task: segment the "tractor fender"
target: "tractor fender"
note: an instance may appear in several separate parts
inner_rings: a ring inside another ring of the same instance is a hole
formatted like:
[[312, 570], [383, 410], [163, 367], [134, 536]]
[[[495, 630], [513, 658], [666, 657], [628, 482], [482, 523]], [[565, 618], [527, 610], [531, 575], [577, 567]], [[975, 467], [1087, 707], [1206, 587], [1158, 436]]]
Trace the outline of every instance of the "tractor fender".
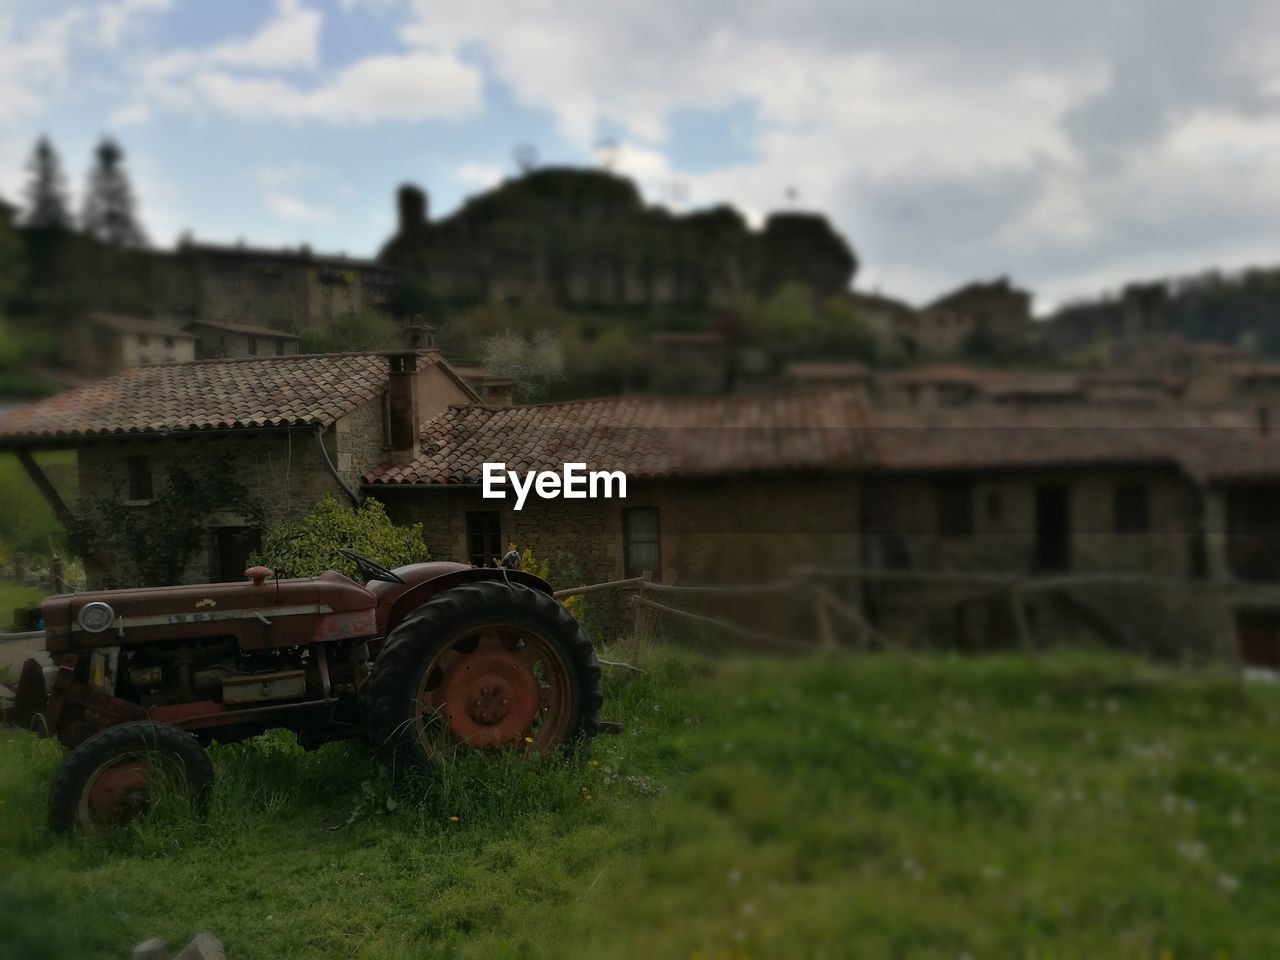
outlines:
[[553, 596], [553, 589], [547, 581], [528, 572], [498, 568], [468, 568], [446, 573], [413, 585], [398, 596], [392, 604], [383, 627], [383, 636], [387, 635], [414, 610], [438, 594], [463, 584], [484, 581], [503, 581], [524, 585]]

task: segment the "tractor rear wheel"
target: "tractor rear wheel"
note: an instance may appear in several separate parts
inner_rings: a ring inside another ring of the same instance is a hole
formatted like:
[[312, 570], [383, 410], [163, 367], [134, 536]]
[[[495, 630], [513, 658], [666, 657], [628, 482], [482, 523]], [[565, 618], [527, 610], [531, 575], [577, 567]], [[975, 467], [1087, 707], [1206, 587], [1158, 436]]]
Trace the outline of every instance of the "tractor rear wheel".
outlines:
[[198, 811], [203, 811], [211, 792], [214, 771], [206, 753], [194, 736], [172, 725], [145, 721], [122, 723], [95, 734], [73, 749], [56, 771], [50, 786], [48, 817], [51, 828], [62, 833], [78, 828], [87, 831], [126, 823], [144, 814], [150, 807], [158, 777], [170, 777]]
[[392, 631], [376, 662], [368, 698], [369, 735], [382, 760], [394, 769], [424, 768], [461, 746], [482, 749], [509, 748], [537, 753], [585, 745], [599, 730], [599, 713], [603, 698], [600, 668], [590, 641], [573, 616], [547, 594], [521, 584], [487, 581], [454, 587], [428, 601]]

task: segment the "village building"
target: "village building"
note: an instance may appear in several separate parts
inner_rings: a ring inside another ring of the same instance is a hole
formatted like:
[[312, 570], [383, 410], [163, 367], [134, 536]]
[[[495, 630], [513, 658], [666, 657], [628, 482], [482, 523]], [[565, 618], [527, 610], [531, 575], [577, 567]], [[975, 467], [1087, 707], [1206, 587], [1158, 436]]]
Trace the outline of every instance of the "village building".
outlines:
[[296, 250], [217, 245], [182, 241], [174, 251], [150, 253], [155, 307], [161, 312], [179, 318], [268, 327], [291, 335], [325, 329], [340, 318], [370, 312], [391, 313], [393, 292], [400, 275], [395, 268], [373, 260], [313, 253], [306, 247]]
[[[403, 522], [423, 522], [424, 535], [436, 551], [452, 558], [484, 563], [497, 548], [513, 542], [542, 556], [570, 553], [588, 581], [650, 574], [673, 582], [760, 577], [802, 558], [856, 558], [857, 483], [850, 479], [870, 454], [864, 434], [867, 410], [856, 393], [801, 393], [698, 398], [625, 397], [501, 408], [452, 407], [422, 425], [423, 452], [409, 463], [370, 470], [364, 487]], [[485, 462], [502, 462], [510, 470], [560, 470], [564, 463], [582, 462], [588, 470], [623, 470], [628, 477], [626, 500], [537, 500], [516, 511], [513, 497], [499, 502], [482, 498], [482, 467]]]
[[[161, 488], [167, 464], [226, 454], [244, 483], [269, 509], [260, 522], [304, 515], [321, 495], [378, 498], [397, 522], [422, 524], [425, 546], [435, 558], [490, 565], [510, 547], [527, 548], [579, 583], [646, 577], [669, 585], [776, 583], [802, 567], [846, 572], [830, 588], [884, 634], [906, 642], [985, 647], [1012, 643], [1017, 631], [1005, 587], [883, 581], [866, 571], [987, 574], [1027, 581], [1051, 575], [1139, 579], [1080, 585], [1031, 595], [1023, 609], [1038, 636], [1086, 637], [1167, 655], [1206, 655], [1237, 629], [1241, 654], [1258, 665], [1280, 665], [1280, 615], [1263, 598], [1239, 595], [1227, 609], [1216, 587], [1280, 579], [1280, 442], [1246, 411], [1203, 413], [1171, 407], [1118, 418], [1111, 409], [1068, 406], [871, 409], [857, 385], [697, 398], [627, 397], [497, 408], [486, 406], [438, 353], [256, 358], [145, 366], [12, 412], [0, 421], [0, 448], [16, 451], [39, 483], [32, 449], [75, 448], [83, 498], [111, 498], [143, 510]], [[486, 462], [514, 471], [561, 471], [567, 463], [627, 474], [626, 498], [497, 500], [482, 495]], [[257, 534], [245, 517], [209, 516], [206, 548], [184, 575], [188, 581], [238, 579]], [[780, 632], [812, 633], [815, 624], [793, 604], [809, 594], [771, 589], [734, 595], [731, 614]], [[629, 630], [630, 609], [620, 596], [594, 602], [604, 636]], [[94, 582], [111, 580], [109, 556]]]
[[113, 375], [134, 366], [162, 363], [190, 361], [196, 358], [196, 338], [173, 323], [102, 312], [91, 312], [80, 317], [68, 330], [63, 346], [67, 363], [77, 375], [90, 379]]
[[890, 314], [893, 336], [909, 357], [940, 358], [970, 352], [996, 354], [1007, 353], [1027, 345], [1032, 334], [1031, 297], [1029, 293], [1013, 286], [1006, 277], [994, 281], [971, 283], [939, 298], [917, 311], [898, 311]]
[[[7, 413], [0, 421], [0, 449], [14, 451], [47, 497], [52, 489], [29, 453], [36, 450], [75, 449], [81, 505], [100, 498], [144, 510], [163, 489], [170, 465], [197, 466], [201, 457], [230, 457], [237, 477], [265, 510], [259, 520], [231, 514], [208, 517], [206, 545], [183, 575], [184, 582], [241, 580], [247, 556], [259, 544], [262, 524], [305, 515], [325, 493], [355, 501], [363, 474], [375, 467], [416, 456], [415, 425], [457, 403], [475, 403], [478, 398], [437, 353], [300, 356], [215, 360], [138, 367]], [[109, 555], [89, 571], [91, 585], [116, 582], [120, 569]], [[66, 521], [70, 506], [50, 496], [57, 514]]]
[[299, 339], [297, 335], [266, 326], [230, 323], [221, 321], [201, 319], [187, 322], [184, 329], [197, 337], [196, 359], [222, 359], [264, 356], [285, 356], [298, 354]]

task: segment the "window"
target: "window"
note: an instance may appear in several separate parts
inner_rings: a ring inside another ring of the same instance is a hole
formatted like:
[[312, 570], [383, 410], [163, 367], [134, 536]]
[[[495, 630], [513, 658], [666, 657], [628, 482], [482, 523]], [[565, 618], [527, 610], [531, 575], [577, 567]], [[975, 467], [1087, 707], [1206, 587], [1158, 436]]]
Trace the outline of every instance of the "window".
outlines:
[[148, 346], [148, 335], [144, 334], [139, 334], [138, 338], [140, 346]]
[[172, 348], [175, 342], [174, 337], [170, 336], [166, 336], [165, 339], [164, 344], [166, 348]]
[[151, 458], [145, 454], [127, 457], [128, 499], [132, 501], [150, 501], [153, 497], [153, 490]]
[[972, 501], [970, 482], [961, 478], [938, 482], [935, 488], [938, 533], [945, 537], [970, 537], [973, 532]]
[[477, 567], [489, 566], [503, 555], [499, 511], [472, 511], [466, 513], [467, 540], [470, 564]]
[[661, 564], [658, 509], [649, 508], [629, 508], [623, 510], [624, 538], [624, 575], [628, 578], [642, 576], [646, 571], [658, 580], [661, 575]]
[[999, 493], [995, 492], [988, 492], [985, 498], [986, 514], [988, 521], [997, 522], [1002, 518], [1002, 499]]
[[1148, 509], [1147, 488], [1145, 484], [1137, 483], [1117, 483], [1113, 490], [1113, 505], [1114, 531], [1119, 534], [1145, 533], [1148, 528]]
[[278, 339], [274, 341], [274, 354], [277, 356], [284, 356], [284, 342]]
[[257, 338], [252, 336], [248, 338], [248, 354], [255, 357], [258, 353], [258, 345]]

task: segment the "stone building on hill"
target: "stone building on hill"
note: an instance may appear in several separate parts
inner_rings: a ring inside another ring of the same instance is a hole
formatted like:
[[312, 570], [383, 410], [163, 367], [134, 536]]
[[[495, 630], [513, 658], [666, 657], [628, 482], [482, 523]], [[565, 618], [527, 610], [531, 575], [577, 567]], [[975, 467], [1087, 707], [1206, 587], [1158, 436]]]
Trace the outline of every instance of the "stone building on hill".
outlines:
[[543, 298], [571, 307], [588, 306], [616, 308], [664, 305], [701, 307], [749, 293], [765, 295], [786, 283], [799, 282], [823, 297], [846, 292], [858, 267], [853, 250], [822, 215], [787, 212], [770, 215], [760, 231], [752, 230], [737, 211], [725, 205], [681, 215], [646, 205], [632, 180], [599, 170], [543, 167], [467, 200], [457, 212], [439, 220], [430, 220], [427, 195], [416, 186], [402, 186], [398, 195], [398, 228], [379, 253], [381, 263], [427, 278], [441, 295], [455, 302]]
[[325, 329], [341, 318], [371, 311], [390, 313], [399, 273], [393, 268], [372, 260], [311, 253], [309, 249], [284, 250], [183, 242], [173, 251], [151, 253], [152, 308], [159, 313], [176, 318], [246, 326], [259, 326], [294, 335]]
[[89, 379], [113, 375], [134, 366], [185, 361], [196, 359], [196, 337], [173, 323], [103, 312], [90, 312], [81, 316], [69, 328], [62, 344], [65, 362], [78, 375]]

